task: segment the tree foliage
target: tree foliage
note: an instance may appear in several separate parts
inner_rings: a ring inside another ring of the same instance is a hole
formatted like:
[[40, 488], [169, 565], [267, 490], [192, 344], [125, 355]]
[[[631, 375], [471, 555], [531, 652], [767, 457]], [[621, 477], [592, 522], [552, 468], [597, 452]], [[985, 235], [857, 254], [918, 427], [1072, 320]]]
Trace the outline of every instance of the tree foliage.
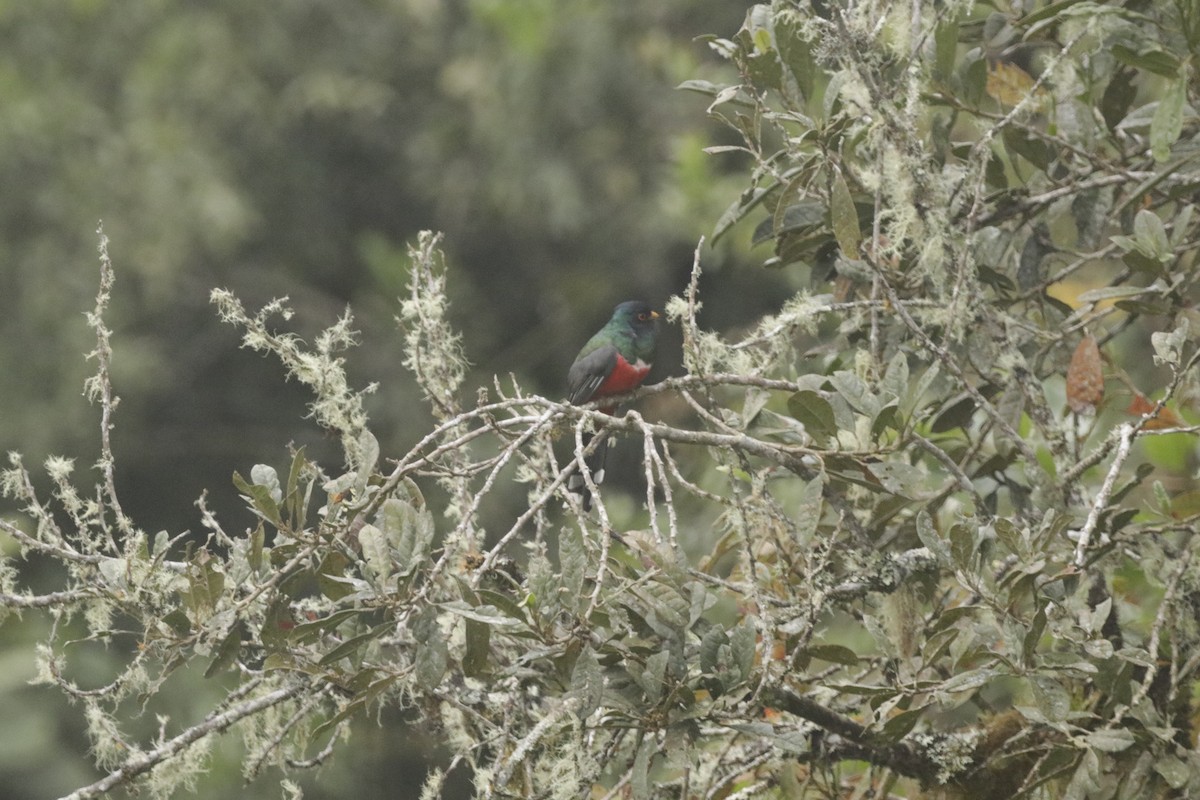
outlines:
[[[101, 779], [72, 795], [88, 798], [133, 781], [161, 796], [195, 783], [215, 735], [236, 727], [246, 744], [245, 773], [320, 765], [383, 708], [409, 708], [450, 753], [422, 790], [430, 799], [463, 774], [479, 797], [818, 797], [934, 794], [978, 798], [1187, 796], [1200, 791], [1193, 722], [1200, 564], [1196, 564], [1195, 408], [1197, 188], [1193, 64], [1200, 52], [1200, 17], [1190, 3], [1143, 2], [1120, 7], [1070, 0], [1026, 10], [959, 3], [781, 3], [753, 7], [737, 35], [708, 42], [735, 70], [735, 82], [685, 84], [711, 97], [710, 116], [729, 127], [749, 184], [716, 225], [715, 238], [744, 223], [773, 251], [767, 265], [804, 276], [811, 286], [736, 336], [702, 327], [704, 248], [697, 248], [689, 287], [666, 308], [683, 333], [684, 373], [633, 393], [632, 411], [613, 417], [531, 393], [509, 378], [464, 397], [465, 351], [450, 318], [438, 236], [423, 233], [411, 248], [408, 287], [398, 312], [408, 367], [427, 399], [435, 425], [405, 454], [383, 454], [344, 363], [356, 337], [349, 313], [308, 345], [282, 327], [293, 313], [283, 300], [251, 313], [225, 289], [211, 295], [222, 318], [312, 391], [311, 417], [341, 443], [341, 465], [319, 464], [296, 448], [285, 462], [233, 475], [251, 524], [240, 532], [201, 507], [207, 539], [145, 533], [121, 511], [107, 436], [116, 407], [105, 321], [113, 271], [103, 244], [91, 397], [100, 409], [102, 451], [95, 493], [77, 489], [68, 459], [47, 460], [52, 496], [42, 496], [17, 455], [2, 482], [27, 519], [0, 526], [23, 550], [59, 564], [64, 585], [41, 594], [24, 587], [19, 563], [0, 561], [0, 610], [48, 610], [54, 626], [37, 653], [42, 679], [82, 706]], [[585, 429], [641, 447], [642, 509], [608, 489], [589, 516], [564, 486], [583, 462]], [[135, 736], [136, 716], [194, 661], [229, 693], [204, 716]], [[110, 683], [82, 687], [71, 671], [77, 642], [101, 642], [125, 658]], [[508, 481], [525, 486], [528, 503], [501, 524], [482, 507]], [[688, 412], [657, 419], [646, 410], [659, 398], [677, 397]]]

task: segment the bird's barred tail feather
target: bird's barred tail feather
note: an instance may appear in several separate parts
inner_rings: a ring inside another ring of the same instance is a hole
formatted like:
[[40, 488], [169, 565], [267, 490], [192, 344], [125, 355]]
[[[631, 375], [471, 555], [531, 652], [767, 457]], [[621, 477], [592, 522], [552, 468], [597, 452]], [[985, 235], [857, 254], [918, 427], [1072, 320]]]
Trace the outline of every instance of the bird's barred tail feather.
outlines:
[[[585, 463], [595, 484], [601, 484], [604, 478], [604, 467], [608, 446], [608, 438], [604, 437], [596, 446], [593, 452], [585, 457]], [[568, 490], [580, 495], [584, 511], [590, 511], [592, 496], [583, 475], [577, 471], [568, 478], [567, 486]], [[582, 436], [583, 447], [585, 451], [595, 435], [585, 432]]]

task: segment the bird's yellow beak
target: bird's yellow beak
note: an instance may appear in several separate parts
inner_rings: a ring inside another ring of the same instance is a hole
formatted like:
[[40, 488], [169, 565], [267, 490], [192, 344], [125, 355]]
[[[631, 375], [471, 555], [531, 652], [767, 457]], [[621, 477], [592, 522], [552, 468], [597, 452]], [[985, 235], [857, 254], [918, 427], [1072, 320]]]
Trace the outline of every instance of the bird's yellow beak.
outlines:
[[652, 310], [651, 309], [650, 314], [651, 319], [658, 319], [662, 316], [656, 311]]

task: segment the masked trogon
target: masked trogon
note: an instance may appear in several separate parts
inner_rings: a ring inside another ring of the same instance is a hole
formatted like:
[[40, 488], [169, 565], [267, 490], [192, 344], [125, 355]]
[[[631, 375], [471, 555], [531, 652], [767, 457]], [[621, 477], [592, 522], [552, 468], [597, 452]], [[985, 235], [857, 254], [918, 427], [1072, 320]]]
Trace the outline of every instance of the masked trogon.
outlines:
[[[627, 392], [639, 386], [650, 371], [657, 340], [657, 319], [661, 316], [643, 301], [628, 301], [617, 306], [607, 324], [586, 343], [569, 370], [568, 379], [569, 401], [575, 405]], [[595, 483], [603, 481], [607, 440], [600, 443], [586, 461]], [[591, 498], [582, 475], [575, 473], [569, 478], [568, 489], [580, 494], [584, 510], [590, 510]], [[615, 404], [600, 406], [599, 410], [612, 415], [617, 409]], [[583, 439], [585, 448], [593, 436], [585, 432]]]

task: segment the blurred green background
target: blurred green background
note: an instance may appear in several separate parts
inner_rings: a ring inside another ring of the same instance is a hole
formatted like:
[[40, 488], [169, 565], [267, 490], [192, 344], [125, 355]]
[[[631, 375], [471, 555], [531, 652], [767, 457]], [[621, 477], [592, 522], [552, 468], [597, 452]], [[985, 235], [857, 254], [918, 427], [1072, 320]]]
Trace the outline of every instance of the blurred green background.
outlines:
[[[746, 163], [701, 151], [728, 138], [705, 118], [706, 98], [674, 89], [682, 81], [727, 69], [695, 36], [736, 32], [749, 4], [722, 0], [288, 0], [273, 4], [230, 0], [0, 0], [0, 447], [22, 452], [31, 468], [51, 454], [75, 456], [83, 485], [98, 451], [98, 414], [81, 395], [93, 341], [82, 315], [93, 307], [98, 274], [96, 225], [102, 220], [118, 275], [111, 314], [118, 409], [114, 442], [123, 507], [145, 531], [200, 529], [195, 502], [203, 490], [229, 531], [248, 525], [229, 479], [258, 461], [284, 465], [289, 441], [336, 467], [338, 444], [302, 419], [308, 397], [274, 362], [238, 348], [237, 333], [218, 321], [207, 299], [211, 287], [229, 287], [251, 307], [286, 293], [299, 313], [290, 324], [308, 339], [351, 305], [364, 343], [348, 360], [357, 385], [380, 382], [368, 408], [385, 457], [402, 453], [430, 424], [418, 391], [401, 367], [400, 335], [392, 319], [406, 279], [405, 243], [423, 228], [444, 231], [455, 321], [475, 369], [471, 389], [512, 372], [530, 390], [561, 397], [566, 370], [578, 348], [620, 301], [640, 297], [657, 304], [684, 288], [696, 243], [745, 185]], [[13, 799], [54, 797], [94, 779], [80, 708], [70, 708], [57, 691], [27, 686], [41, 619], [30, 615], [0, 627], [0, 796]], [[429, 752], [403, 719], [384, 718], [318, 774], [301, 778], [307, 797], [415, 797]], [[727, 331], [778, 305], [792, 277], [760, 269], [744, 230], [705, 252], [708, 327]], [[236, 741], [222, 743], [201, 796], [279, 797], [276, 773], [242, 788]], [[220, 694], [192, 670], [171, 678], [179, 702], [174, 725], [203, 716]], [[668, 331], [655, 376], [677, 371], [678, 333]], [[82, 658], [81, 685], [102, 681], [104, 652]]]

